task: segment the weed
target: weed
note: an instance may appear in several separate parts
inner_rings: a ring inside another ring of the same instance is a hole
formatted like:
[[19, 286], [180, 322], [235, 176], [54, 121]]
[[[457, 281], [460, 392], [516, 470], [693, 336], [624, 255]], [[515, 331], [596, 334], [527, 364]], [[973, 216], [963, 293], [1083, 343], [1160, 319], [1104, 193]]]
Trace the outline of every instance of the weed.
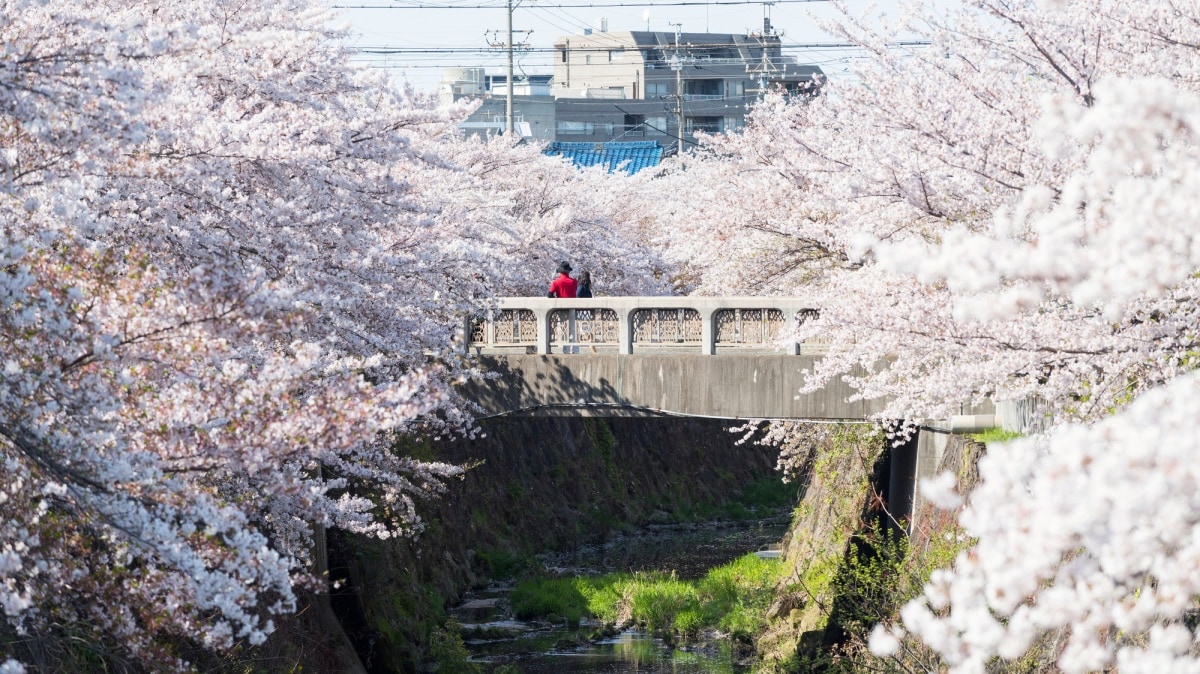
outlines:
[[630, 597], [631, 613], [634, 621], [655, 632], [670, 632], [674, 630], [676, 616], [686, 609], [698, 611], [699, 607], [695, 589], [690, 582], [677, 580], [673, 575], [655, 574], [644, 575], [639, 573], [629, 593]]
[[529, 558], [504, 550], [497, 549], [476, 551], [475, 556], [476, 570], [491, 579], [502, 580], [514, 578], [529, 567]]
[[434, 673], [439, 674], [473, 674], [479, 672], [478, 666], [468, 660], [469, 654], [461, 636], [458, 624], [453, 621], [447, 621], [443, 627], [434, 629], [430, 636], [430, 654], [435, 663]]
[[511, 603], [517, 616], [523, 619], [561, 617], [577, 622], [584, 615], [612, 624], [633, 622], [665, 635], [689, 636], [705, 629], [718, 629], [732, 634], [737, 638], [747, 639], [765, 626], [764, 615], [780, 572], [779, 561], [762, 559], [752, 553], [712, 570], [700, 580], [680, 580], [672, 574], [655, 573], [613, 574], [590, 578], [570, 578], [540, 579], [523, 582], [512, 594]]
[[991, 428], [980, 433], [971, 435], [972, 439], [984, 444], [1005, 442], [1024, 436], [1018, 432], [1005, 430], [1000, 428]]
[[526, 581], [519, 584], [510, 597], [510, 603], [516, 618], [523, 619], [541, 618], [553, 620], [562, 619], [572, 625], [578, 625], [587, 608], [587, 600], [577, 586], [574, 579], [556, 578]]

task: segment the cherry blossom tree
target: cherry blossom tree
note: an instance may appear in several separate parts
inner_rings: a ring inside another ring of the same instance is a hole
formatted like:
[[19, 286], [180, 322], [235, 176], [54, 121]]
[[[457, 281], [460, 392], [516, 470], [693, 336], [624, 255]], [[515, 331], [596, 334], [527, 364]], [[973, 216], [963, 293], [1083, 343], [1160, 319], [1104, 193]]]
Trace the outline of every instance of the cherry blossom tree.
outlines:
[[643, 213], [627, 203], [626, 196], [640, 189], [638, 180], [620, 173], [610, 174], [599, 167], [582, 171], [563, 159], [543, 155], [540, 148], [529, 144], [515, 147], [503, 136], [487, 140], [471, 139], [456, 143], [439, 142], [439, 151], [461, 170], [453, 178], [439, 181], [440, 196], [429, 200], [441, 205], [439, 217], [446, 227], [453, 227], [457, 238], [450, 240], [460, 255], [472, 255], [460, 260], [460, 274], [488, 277], [490, 291], [498, 295], [543, 297], [559, 261], [568, 260], [576, 271], [590, 270], [600, 292], [610, 295], [651, 295], [669, 293], [670, 286], [662, 273], [668, 266], [644, 228]]
[[[60, 625], [82, 625], [157, 670], [186, 667], [160, 639], [169, 635], [219, 649], [240, 641], [258, 644], [295, 602], [294, 587], [305, 579], [313, 526], [334, 525], [373, 535], [404, 533], [416, 527], [413, 497], [437, 491], [459, 468], [416, 462], [388, 451], [387, 437], [429, 418], [457, 422], [442, 410], [445, 389], [419, 348], [448, 343], [413, 303], [422, 291], [386, 296], [379, 275], [351, 273], [345, 259], [417, 239], [423, 230], [417, 209], [403, 205], [405, 191], [389, 164], [409, 155], [400, 133], [408, 124], [437, 123], [440, 114], [404, 106], [398, 97], [352, 77], [321, 14], [300, 5], [262, 10], [221, 3], [160, 6], [16, 2], [5, 6], [3, 95], [3, 338], [0, 447], [5, 463], [0, 605], [13, 629], [37, 635]], [[385, 113], [377, 122], [355, 125], [355, 107], [375, 98]], [[355, 240], [329, 246], [338, 225]]]
[[[1187, 454], [1195, 441], [1185, 419], [1196, 409], [1197, 241], [1195, 218], [1197, 48], [1191, 37], [1200, 13], [1191, 2], [1122, 3], [1105, 0], [971, 0], [953, 8], [912, 3], [901, 24], [882, 27], [849, 14], [834, 28], [872, 54], [858, 81], [830, 82], [821, 98], [800, 104], [771, 96], [757, 108], [744, 135], [709, 139], [708, 156], [668, 179], [684, 197], [670, 205], [669, 258], [687, 268], [681, 279], [697, 293], [804, 293], [822, 306], [821, 320], [801, 325], [799, 337], [831, 337], [835, 345], [809, 381], [816, 387], [831, 377], [851, 378], [863, 397], [891, 399], [885, 418], [944, 418], [961, 404], [986, 398], [1038, 400], [1051, 433], [991, 450], [960, 520], [976, 542], [903, 613], [903, 628], [878, 632], [877, 652], [890, 652], [906, 629], [935, 649], [954, 671], [983, 671], [992, 657], [1017, 658], [1041, 635], [1056, 631], [1068, 636], [1056, 662], [1064, 671], [1195, 669], [1191, 610], [1198, 593], [1189, 581], [1196, 513]], [[898, 30], [927, 39], [928, 46], [898, 49], [891, 38]], [[935, 480], [930, 496], [950, 507], [960, 501]]]
[[[1000, 320], [964, 312], [963, 299], [994, 273], [1003, 274], [1004, 249], [941, 259], [959, 270], [949, 284], [915, 274], [903, 259], [916, 260], [947, 237], [988, 231], [997, 214], [1057, 199], [1084, 156], [1072, 150], [1043, 151], [1043, 100], [1068, 98], [1092, 106], [1104, 72], [1142, 78], [1179, 76], [1193, 57], [1180, 42], [1179, 28], [1144, 19], [1142, 9], [1116, 10], [1121, 16], [1076, 21], [1076, 2], [1062, 10], [1039, 10], [1034, 3], [971, 3], [975, 9], [946, 17], [946, 9], [907, 28], [926, 32], [930, 46], [894, 49], [868, 23], [849, 20], [838, 29], [876, 53], [859, 83], [831, 82], [824, 97], [802, 104], [769, 97], [756, 110], [745, 134], [710, 139], [708, 157], [665, 179], [675, 184], [664, 192], [685, 197], [666, 207], [669, 257], [685, 269], [683, 278], [697, 293], [801, 293], [822, 304], [822, 321], [805, 325], [806, 334], [822, 333], [840, 345], [816, 374], [813, 386], [864, 365], [872, 374], [855, 380], [865, 396], [893, 398], [891, 413], [936, 417], [972, 400], [1038, 398], [1059, 418], [1086, 418], [1104, 413], [1139, 390], [1168, 380], [1179, 372], [1179, 340], [1191, 318], [1178, 295], [1119, 311], [1005, 282], [1003, 300], [1038, 307]], [[875, 364], [901, 351], [906, 355], [882, 370]], [[1072, 273], [1087, 273], [1104, 260], [1090, 259]], [[1096, 51], [1096, 40], [1103, 44], [1139, 45]], [[1145, 50], [1163, 51], [1162, 59], [1141, 56]], [[1035, 234], [1025, 229], [1012, 235], [1029, 239]], [[1044, 267], [1058, 261], [1043, 254]]]
[[[398, 433], [470, 432], [470, 410], [452, 387], [472, 366], [457, 356], [464, 314], [481, 309], [494, 294], [541, 286], [533, 262], [571, 254], [607, 272], [614, 290], [650, 290], [656, 282], [629, 269], [657, 264], [646, 240], [623, 239], [632, 230], [596, 187], [602, 177], [581, 174], [533, 149], [463, 141], [453, 128], [470, 107], [440, 108], [349, 64], [341, 35], [324, 6], [300, 0], [260, 5], [213, 0], [144, 3], [7, 0], [0, 35], [0, 450], [5, 469], [0, 489], [0, 608], [10, 628], [35, 639], [68, 625], [156, 671], [188, 668], [171, 644], [183, 639], [218, 651], [237, 643], [259, 643], [295, 605], [297, 587], [320, 581], [308, 576], [314, 526], [333, 526], [381, 538], [419, 531], [415, 499], [437, 494], [460, 467], [412, 460], [391, 450]], [[0, 667], [17, 672], [22, 664], [8, 659]]]

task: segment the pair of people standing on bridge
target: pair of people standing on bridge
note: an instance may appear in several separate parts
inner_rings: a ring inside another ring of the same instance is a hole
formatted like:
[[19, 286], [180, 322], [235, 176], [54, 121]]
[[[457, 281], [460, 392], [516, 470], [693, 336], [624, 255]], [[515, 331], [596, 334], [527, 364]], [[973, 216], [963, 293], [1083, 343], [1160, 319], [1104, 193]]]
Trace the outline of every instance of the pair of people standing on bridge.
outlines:
[[566, 261], [562, 261], [557, 268], [558, 275], [551, 283], [547, 297], [556, 298], [592, 298], [590, 273], [586, 271], [582, 272], [578, 281], [570, 276], [573, 267]]

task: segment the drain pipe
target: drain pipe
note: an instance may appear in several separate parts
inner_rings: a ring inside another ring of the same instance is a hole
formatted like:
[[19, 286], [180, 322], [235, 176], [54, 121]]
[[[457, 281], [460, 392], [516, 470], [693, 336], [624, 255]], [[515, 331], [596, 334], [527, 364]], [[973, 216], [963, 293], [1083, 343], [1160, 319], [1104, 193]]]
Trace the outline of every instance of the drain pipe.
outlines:
[[953, 415], [948, 421], [943, 422], [944, 426], [951, 434], [971, 434], [983, 432], [1000, 426], [1000, 420], [996, 414], [978, 414], [974, 415]]
[[963, 435], [979, 433], [1002, 426], [1000, 415], [994, 414], [975, 414], [973, 415], [954, 415], [946, 419], [925, 421], [921, 428], [940, 433]]

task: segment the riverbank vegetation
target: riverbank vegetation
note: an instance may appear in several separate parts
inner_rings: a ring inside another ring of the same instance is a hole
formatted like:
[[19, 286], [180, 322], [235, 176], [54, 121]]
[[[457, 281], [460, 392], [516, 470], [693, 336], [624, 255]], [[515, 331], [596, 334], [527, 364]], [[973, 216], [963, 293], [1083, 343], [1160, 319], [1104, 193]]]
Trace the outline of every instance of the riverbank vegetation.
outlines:
[[[774, 453], [766, 447], [738, 446], [721, 422], [683, 419], [546, 419], [488, 421], [480, 438], [434, 443], [428, 459], [457, 464], [484, 463], [451, 486], [447, 498], [427, 503], [422, 513], [428, 526], [418, 540], [377, 541], [339, 536], [332, 537], [331, 566], [338, 573], [336, 599], [346, 598], [344, 619], [359, 650], [379, 668], [403, 673], [419, 663], [439, 660], [431, 646], [467, 589], [516, 582], [546, 565], [541, 557], [548, 553], [597, 549], [613, 543], [615, 548], [601, 554], [611, 568], [636, 568], [689, 554], [687, 542], [712, 527], [742, 541], [736, 532], [753, 529], [749, 544], [710, 563], [705, 559], [689, 559], [693, 567], [710, 566], [765, 543], [763, 528], [775, 542], [783, 535], [788, 504], [794, 500], [795, 485], [784, 485], [773, 469]], [[557, 636], [546, 644], [522, 639], [523, 652], [540, 652], [557, 646]], [[734, 515], [752, 511], [770, 522], [750, 524]], [[534, 509], [513, 494], [536, 494], [544, 500]], [[461, 635], [469, 640], [496, 636], [469, 627]], [[570, 559], [550, 561], [549, 566], [560, 567], [577, 563]], [[452, 646], [452, 639], [438, 637], [439, 648]], [[714, 513], [713, 520], [700, 519], [697, 513]]]
[[601, 576], [561, 578], [542, 577], [524, 581], [517, 586], [510, 599], [514, 614], [521, 619], [563, 620], [576, 625], [585, 618], [596, 620], [611, 628], [637, 626], [666, 637], [684, 639], [709, 631], [748, 643], [765, 625], [764, 615], [780, 575], [779, 560], [761, 558], [754, 553], [750, 553], [710, 571], [703, 577], [695, 580], [682, 579], [670, 572], [645, 572], [606, 574]]

